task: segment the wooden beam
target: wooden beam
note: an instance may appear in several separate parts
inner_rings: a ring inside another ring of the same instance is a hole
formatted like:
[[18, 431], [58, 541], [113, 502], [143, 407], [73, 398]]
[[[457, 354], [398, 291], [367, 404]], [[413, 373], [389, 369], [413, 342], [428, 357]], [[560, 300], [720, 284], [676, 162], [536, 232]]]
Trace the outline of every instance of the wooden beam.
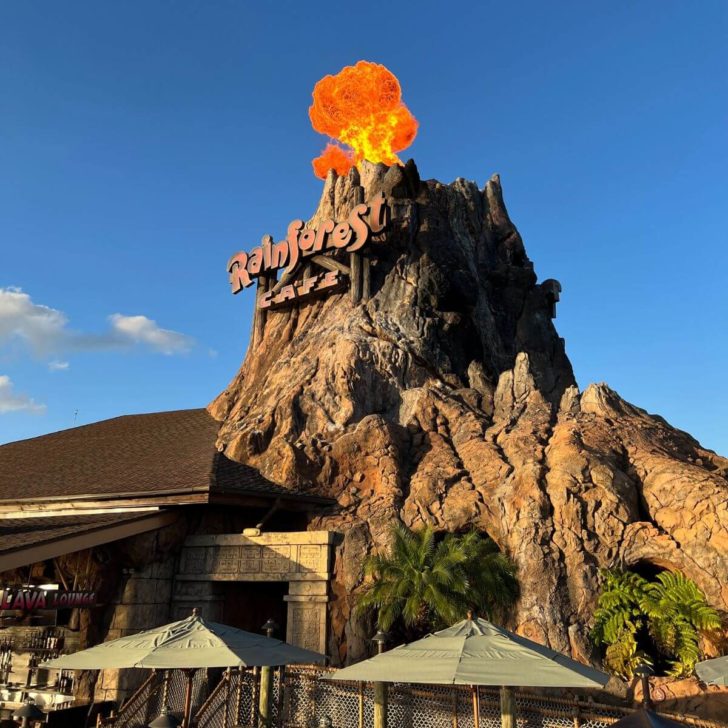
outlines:
[[371, 263], [369, 258], [363, 255], [362, 264], [362, 297], [365, 302], [369, 300], [371, 296]]
[[350, 263], [351, 277], [350, 290], [351, 300], [354, 305], [356, 305], [360, 302], [362, 295], [362, 257], [358, 252], [350, 253]]
[[346, 275], [350, 275], [351, 271], [349, 267], [329, 256], [319, 255], [315, 255], [311, 257], [311, 261], [322, 267], [326, 268], [333, 271], [338, 271]]
[[[83, 550], [163, 527], [172, 523], [179, 517], [179, 513], [174, 511], [162, 511], [149, 516], [143, 516], [138, 519], [117, 524], [108, 524], [84, 529], [83, 525], [79, 525], [77, 532], [72, 535], [52, 538], [48, 541], [8, 551], [0, 555], [0, 572], [51, 559], [58, 556]], [[41, 539], [42, 521], [39, 521], [39, 540]]]
[[260, 275], [257, 280], [256, 296], [255, 300], [254, 327], [254, 345], [258, 346], [262, 340], [264, 333], [267, 314], [266, 310], [259, 308], [259, 301], [262, 295], [268, 291], [270, 280], [267, 275]]
[[283, 286], [287, 285], [294, 277], [298, 266], [296, 268], [288, 271], [284, 273], [280, 280], [275, 283], [270, 290], [275, 294], [279, 292]]

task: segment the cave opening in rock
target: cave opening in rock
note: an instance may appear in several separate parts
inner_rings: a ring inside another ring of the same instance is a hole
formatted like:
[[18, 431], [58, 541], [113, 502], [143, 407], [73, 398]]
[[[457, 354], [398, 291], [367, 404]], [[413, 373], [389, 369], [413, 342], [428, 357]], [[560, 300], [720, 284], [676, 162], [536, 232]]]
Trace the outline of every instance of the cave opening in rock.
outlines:
[[657, 564], [654, 560], [642, 559], [629, 566], [628, 571], [635, 573], [650, 582], [654, 581], [659, 574], [667, 570], [672, 570], [665, 565]]
[[[636, 632], [636, 639], [639, 651], [643, 652], [650, 658], [655, 675], [663, 675], [667, 674], [671, 666], [670, 660], [660, 650], [656, 641], [650, 633], [647, 619], [645, 625]], [[657, 581], [658, 575], [666, 571], [672, 571], [668, 564], [659, 562], [653, 559], [642, 559], [627, 567], [626, 571], [637, 574], [650, 583]]]

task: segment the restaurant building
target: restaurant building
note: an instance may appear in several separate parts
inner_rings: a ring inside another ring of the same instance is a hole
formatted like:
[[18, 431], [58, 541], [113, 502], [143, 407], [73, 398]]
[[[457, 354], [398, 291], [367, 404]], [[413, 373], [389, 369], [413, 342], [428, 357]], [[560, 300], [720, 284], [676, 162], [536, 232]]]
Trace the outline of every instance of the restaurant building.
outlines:
[[31, 694], [42, 705], [70, 703], [73, 699], [122, 700], [138, 682], [136, 672], [66, 675], [37, 668], [45, 659], [186, 617], [196, 606], [204, 617], [255, 632], [271, 617], [279, 624], [279, 635], [294, 644], [325, 653], [331, 548], [335, 534], [305, 530], [312, 515], [326, 511], [330, 500], [285, 489], [261, 476], [255, 469], [228, 459], [215, 446], [219, 425], [204, 408], [127, 416], [0, 446], [0, 586], [3, 590], [0, 614], [0, 701], [13, 705]]

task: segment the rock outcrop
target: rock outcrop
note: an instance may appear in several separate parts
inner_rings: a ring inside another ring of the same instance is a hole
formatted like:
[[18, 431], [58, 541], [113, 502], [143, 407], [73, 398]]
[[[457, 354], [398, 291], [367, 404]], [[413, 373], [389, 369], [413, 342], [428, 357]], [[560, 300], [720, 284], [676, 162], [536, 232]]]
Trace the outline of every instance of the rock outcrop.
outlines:
[[339, 506], [316, 518], [310, 528], [334, 530], [344, 535], [336, 551], [330, 651], [342, 661], [361, 656], [369, 635], [352, 612], [364, 555], [386, 543], [390, 526], [397, 518], [414, 527], [429, 521], [439, 529], [455, 531], [473, 526], [489, 534], [517, 563], [522, 592], [514, 623], [520, 632], [586, 661], [593, 657], [587, 635], [597, 593], [599, 566], [643, 563], [682, 570], [699, 584], [715, 607], [728, 609], [728, 462], [662, 420], [628, 403], [603, 383], [579, 392], [563, 344], [551, 321], [559, 286], [554, 280], [539, 284], [520, 237], [505, 208], [498, 176], [490, 179], [483, 190], [460, 178], [450, 185], [420, 180], [413, 162], [403, 168], [365, 165], [343, 177], [329, 176], [313, 220], [344, 219], [354, 205], [383, 191], [393, 204], [392, 225], [384, 241], [375, 246], [371, 299], [354, 306], [346, 292], [268, 315], [262, 339], [251, 346], [239, 373], [209, 409], [222, 423], [218, 443], [232, 459], [251, 464], [272, 480], [335, 498]]

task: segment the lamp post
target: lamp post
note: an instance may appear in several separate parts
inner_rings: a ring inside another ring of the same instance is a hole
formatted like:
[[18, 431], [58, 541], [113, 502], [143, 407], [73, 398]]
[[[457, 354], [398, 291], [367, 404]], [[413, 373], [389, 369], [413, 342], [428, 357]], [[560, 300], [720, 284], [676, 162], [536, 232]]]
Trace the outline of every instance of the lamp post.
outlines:
[[30, 725], [45, 721], [46, 714], [36, 705], [32, 699], [28, 698], [26, 702], [12, 714], [12, 719], [20, 724], [21, 728], [30, 728]]
[[[271, 722], [270, 718], [272, 701], [272, 668], [268, 666], [262, 666], [260, 676], [259, 720], [259, 728], [267, 728]], [[271, 638], [278, 627], [276, 623], [273, 619], [269, 618], [262, 627], [267, 637]]]
[[[387, 724], [387, 687], [386, 683], [380, 682], [373, 683], [374, 695], [374, 728], [386, 728]], [[382, 654], [385, 650], [387, 639], [387, 634], [379, 629], [372, 639], [377, 648], [377, 654]]]
[[646, 709], [653, 709], [654, 705], [651, 696], [649, 678], [654, 672], [652, 668], [647, 664], [643, 662], [634, 669], [634, 674], [640, 678], [643, 695], [643, 707]]

